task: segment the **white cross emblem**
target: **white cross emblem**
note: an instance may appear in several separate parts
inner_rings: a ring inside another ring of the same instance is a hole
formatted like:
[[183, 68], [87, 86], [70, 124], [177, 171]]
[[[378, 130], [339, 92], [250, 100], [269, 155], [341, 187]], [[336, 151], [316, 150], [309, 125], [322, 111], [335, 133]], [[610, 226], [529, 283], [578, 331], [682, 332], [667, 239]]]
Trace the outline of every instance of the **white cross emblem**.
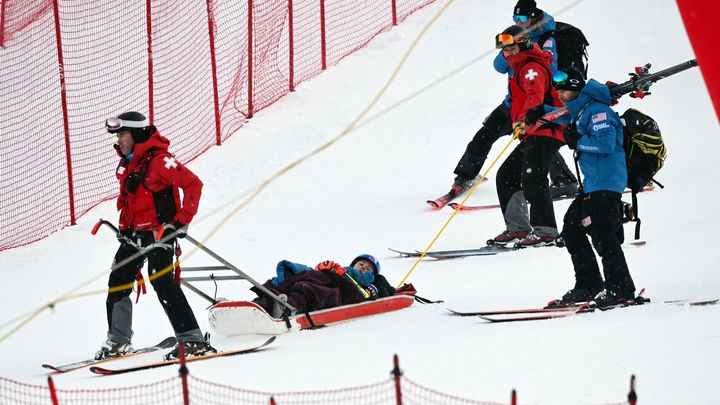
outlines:
[[177, 168], [178, 166], [177, 161], [173, 158], [175, 157], [164, 157], [165, 167], [167, 169], [173, 168]]
[[524, 77], [529, 80], [534, 80], [534, 78], [538, 76], [538, 73], [533, 70], [534, 69], [529, 69], [527, 73]]

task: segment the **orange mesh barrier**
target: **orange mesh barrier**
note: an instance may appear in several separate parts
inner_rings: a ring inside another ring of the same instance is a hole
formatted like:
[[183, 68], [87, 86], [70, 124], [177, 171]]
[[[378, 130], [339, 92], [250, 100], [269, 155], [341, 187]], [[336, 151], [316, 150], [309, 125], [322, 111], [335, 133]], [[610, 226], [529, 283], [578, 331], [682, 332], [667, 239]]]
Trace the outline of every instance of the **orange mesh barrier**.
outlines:
[[113, 171], [118, 160], [111, 146], [114, 139], [102, 129], [106, 118], [132, 109], [147, 114], [163, 135], [171, 139], [171, 150], [185, 163], [234, 134], [256, 112], [262, 110], [305, 81], [359, 49], [384, 30], [435, 0], [371, 0], [360, 2], [349, 0], [209, 0], [202, 2], [159, 0], [129, 3], [121, 0], [82, 2], [0, 0], [0, 98], [4, 101], [0, 112], [2, 147], [0, 162], [0, 250], [26, 245], [70, 225], [100, 202], [114, 198], [117, 187]]

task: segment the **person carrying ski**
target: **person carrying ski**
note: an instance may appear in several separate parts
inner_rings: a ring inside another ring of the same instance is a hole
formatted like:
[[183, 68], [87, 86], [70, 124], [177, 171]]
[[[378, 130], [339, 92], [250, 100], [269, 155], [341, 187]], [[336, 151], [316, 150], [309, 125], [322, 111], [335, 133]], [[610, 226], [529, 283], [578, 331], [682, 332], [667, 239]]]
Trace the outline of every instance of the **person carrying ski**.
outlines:
[[[575, 286], [560, 299], [561, 303], [585, 302], [592, 300], [600, 307], [610, 306], [634, 298], [635, 286], [629, 272], [621, 245], [624, 241], [623, 226], [623, 206], [621, 196], [627, 184], [627, 176], [622, 123], [618, 115], [610, 108], [612, 100], [608, 86], [591, 79], [586, 84], [580, 71], [572, 68], [557, 73], [554, 79], [559, 98], [571, 114], [556, 121], [562, 124], [568, 124], [563, 133], [569, 148], [575, 149], [581, 172], [584, 176], [580, 195], [572, 202], [565, 215], [561, 235], [570, 254], [575, 274]], [[605, 281], [600, 274], [597, 260], [588, 238], [588, 234], [592, 240], [592, 244], [601, 258]]]
[[496, 47], [501, 49], [511, 68], [516, 72], [509, 81], [511, 102], [510, 113], [514, 131], [519, 133], [520, 144], [510, 153], [498, 171], [496, 181], [497, 192], [507, 230], [487, 242], [491, 244], [504, 245], [517, 242], [521, 247], [552, 245], [558, 235], [552, 200], [549, 191], [547, 178], [549, 167], [554, 155], [564, 143], [561, 130], [554, 128], [542, 127], [531, 129], [543, 108], [543, 104], [558, 105], [557, 95], [551, 84], [552, 72], [550, 66], [552, 55], [531, 42], [526, 31], [517, 25], [513, 25], [496, 36]]
[[[471, 187], [473, 179], [477, 177], [493, 144], [502, 136], [508, 135], [512, 129], [512, 122], [510, 118], [510, 95], [508, 94], [503, 102], [484, 119], [482, 126], [468, 144], [454, 171], [455, 179], [452, 190], [459, 194]], [[557, 53], [555, 39], [551, 36], [542, 43], [539, 43], [543, 37], [555, 30], [556, 24], [552, 16], [538, 8], [534, 0], [519, 0], [514, 9], [513, 19], [516, 25], [526, 30], [529, 34], [531, 43], [538, 43], [541, 49], [552, 54], [553, 58], [550, 66], [553, 73], [557, 68]], [[577, 192], [578, 186], [577, 180], [566, 164], [562, 156], [559, 152], [554, 155], [549, 171], [551, 182], [550, 190], [552, 198], [557, 198], [567, 195], [573, 195]], [[502, 51], [500, 51], [493, 62], [494, 67], [497, 72], [508, 75], [508, 80], [515, 74]]]
[[[349, 266], [344, 267], [338, 263], [330, 260], [326, 260], [319, 263], [313, 268], [305, 265], [283, 260], [278, 263], [276, 270], [277, 275], [262, 285], [285, 301], [299, 312], [303, 313], [380, 298], [393, 295], [395, 290], [380, 273], [380, 263], [374, 256], [367, 254], [361, 254], [352, 261]], [[250, 289], [259, 296], [252, 301], [264, 308], [268, 313], [277, 318], [282, 317], [282, 306], [275, 302], [255, 286]]]
[[[109, 289], [106, 301], [108, 327], [107, 338], [94, 358], [99, 359], [119, 356], [132, 352], [132, 316], [133, 304], [130, 298], [134, 281], [142, 279], [141, 270], [147, 257], [150, 281], [173, 328], [178, 344], [168, 357], [177, 358], [180, 345], [184, 345], [187, 355], [198, 355], [215, 351], [202, 333], [184, 294], [172, 274], [175, 237], [183, 237], [189, 224], [197, 212], [203, 184], [195, 174], [177, 160], [168, 152], [169, 140], [161, 135], [142, 113], [131, 111], [107, 119], [105, 125], [108, 132], [118, 137], [114, 147], [120, 158], [116, 171], [120, 187], [117, 205], [119, 212], [119, 247], [115, 255], [108, 283]], [[156, 241], [156, 235], [161, 227], [171, 239]], [[156, 246], [143, 256], [138, 254], [138, 247], [143, 248], [152, 245]], [[179, 188], [184, 192], [181, 202]]]

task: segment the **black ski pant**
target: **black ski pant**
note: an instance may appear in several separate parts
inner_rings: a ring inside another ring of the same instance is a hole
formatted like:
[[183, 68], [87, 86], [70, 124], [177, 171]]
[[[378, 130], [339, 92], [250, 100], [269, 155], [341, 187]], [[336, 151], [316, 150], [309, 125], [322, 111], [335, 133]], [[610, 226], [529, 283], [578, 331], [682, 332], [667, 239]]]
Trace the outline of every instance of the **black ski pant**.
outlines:
[[[507, 230], [511, 231], [534, 230], [537, 234], [554, 236], [558, 235], [552, 199], [550, 195], [547, 176], [550, 164], [562, 143], [556, 139], [544, 136], [529, 136], [512, 151], [498, 170], [496, 181], [496, 188]], [[527, 203], [530, 203], [529, 218], [528, 213]]]
[[[473, 138], [468, 144], [464, 153], [454, 170], [454, 174], [465, 180], [471, 180], [477, 177], [494, 143], [501, 137], [510, 134], [512, 129], [512, 122], [510, 118], [508, 107], [502, 102], [483, 122], [483, 126], [479, 129]], [[576, 182], [577, 180], [572, 171], [567, 165], [562, 155], [558, 152], [554, 156], [549, 169], [550, 178], [553, 184]]]
[[[179, 341], [184, 342], [203, 341], [204, 339], [194, 315], [183, 292], [174, 279], [172, 270], [156, 278], [155, 274], [167, 268], [172, 268], [174, 239], [150, 250], [146, 255], [149, 264], [148, 271], [150, 281]], [[106, 303], [108, 326], [108, 339], [123, 343], [130, 342], [132, 335], [132, 316], [133, 304], [130, 297], [137, 272], [142, 269], [145, 258], [137, 254], [138, 250], [134, 247], [122, 242], [115, 255], [108, 283], [110, 290], [107, 296]], [[140, 246], [149, 246], [155, 242], [154, 233], [145, 231], [126, 234]]]
[[623, 224], [622, 220], [623, 208], [620, 193], [609, 191], [596, 191], [591, 193], [579, 196], [573, 201], [564, 217], [562, 235], [574, 267], [576, 281], [575, 288], [579, 288], [600, 291], [603, 287], [603, 280], [600, 274], [597, 260], [587, 236], [591, 237], [593, 246], [601, 258], [605, 278], [604, 287], [623, 296], [634, 296], [635, 287], [628, 268], [621, 246], [624, 240]]

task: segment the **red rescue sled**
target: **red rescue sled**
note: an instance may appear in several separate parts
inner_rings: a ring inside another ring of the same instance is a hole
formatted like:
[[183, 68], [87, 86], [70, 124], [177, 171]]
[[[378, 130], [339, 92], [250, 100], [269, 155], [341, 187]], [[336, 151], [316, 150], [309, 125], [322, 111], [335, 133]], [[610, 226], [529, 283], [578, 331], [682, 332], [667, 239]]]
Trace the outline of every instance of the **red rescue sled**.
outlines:
[[305, 314], [298, 314], [291, 316], [286, 320], [274, 318], [267, 313], [263, 308], [253, 302], [243, 301], [223, 301], [212, 306], [209, 310], [208, 316], [210, 325], [216, 333], [225, 336], [230, 336], [248, 334], [263, 334], [274, 335], [331, 324], [365, 316], [375, 315], [408, 307], [414, 302], [414, 295], [399, 294], [380, 299], [315, 311]]

